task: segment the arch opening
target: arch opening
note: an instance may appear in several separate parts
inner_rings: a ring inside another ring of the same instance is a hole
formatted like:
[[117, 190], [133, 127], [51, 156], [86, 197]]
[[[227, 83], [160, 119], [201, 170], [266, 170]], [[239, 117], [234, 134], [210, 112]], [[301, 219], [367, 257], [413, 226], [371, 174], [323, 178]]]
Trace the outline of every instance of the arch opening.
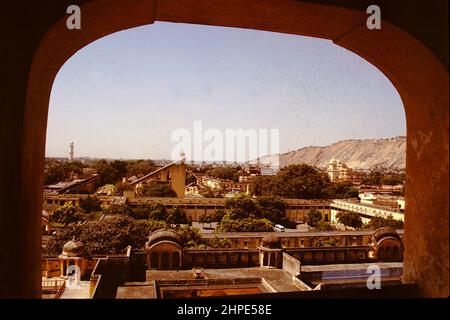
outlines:
[[[22, 187], [23, 199], [31, 199], [22, 205], [20, 210], [39, 225], [40, 192], [33, 196], [27, 195], [29, 190], [41, 190], [43, 177], [40, 173], [38, 179], [30, 179], [43, 170], [47, 109], [52, 83], [58, 69], [73, 53], [88, 43], [106, 34], [159, 20], [165, 21], [197, 23], [268, 30], [326, 38], [356, 53], [375, 65], [390, 79], [401, 95], [405, 108], [407, 123], [407, 166], [406, 197], [407, 201], [405, 225], [405, 269], [404, 282], [416, 282], [427, 296], [447, 296], [449, 292], [448, 267], [448, 73], [436, 57], [419, 42], [404, 32], [386, 22], [382, 31], [369, 33], [363, 26], [364, 14], [352, 10], [306, 3], [272, 4], [268, 6], [261, 6], [252, 1], [247, 4], [231, 6], [224, 1], [209, 8], [211, 14], [205, 17], [201, 10], [206, 8], [205, 3], [201, 3], [188, 10], [169, 1], [165, 2], [140, 1], [138, 6], [132, 8], [130, 4], [118, 4], [104, 15], [100, 21], [88, 15], [86, 19], [86, 30], [75, 36], [68, 34], [61, 21], [48, 32], [34, 58], [28, 85], [23, 135], [22, 180], [34, 180], [30, 185]], [[103, 6], [103, 1], [93, 1], [82, 8], [88, 12], [95, 12]], [[135, 9], [147, 9], [155, 14], [150, 17]], [[39, 273], [31, 272], [35, 276], [32, 288], [36, 288]], [[235, 12], [237, 6], [244, 13], [237, 18]], [[65, 45], [67, 37], [75, 39], [70, 46]], [[109, 18], [125, 15], [126, 19], [120, 21]], [[345, 21], [336, 18], [336, 10], [340, 12]], [[287, 19], [276, 19], [277, 14], [284, 14]], [[443, 246], [434, 246], [437, 236]], [[37, 240], [39, 232], [33, 232]], [[415, 74], [422, 74], [418, 80]], [[384, 46], [380, 50], [380, 41]], [[256, 19], [251, 17], [266, 17]], [[442, 218], [437, 218], [438, 213]]]

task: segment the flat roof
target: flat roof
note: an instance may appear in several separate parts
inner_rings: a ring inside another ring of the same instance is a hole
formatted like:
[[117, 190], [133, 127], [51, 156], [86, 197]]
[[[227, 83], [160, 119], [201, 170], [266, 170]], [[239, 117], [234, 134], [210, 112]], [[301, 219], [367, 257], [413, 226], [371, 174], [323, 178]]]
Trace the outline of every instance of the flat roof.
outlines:
[[[330, 236], [330, 237], [337, 236], [347, 236], [368, 235], [372, 235], [376, 230], [363, 230], [361, 231], [334, 231], [312, 232], [299, 232], [295, 231], [283, 232], [233, 232], [211, 233], [206, 233], [202, 234], [202, 237], [207, 238], [212, 238], [216, 237], [221, 238], [221, 237], [232, 238], [259, 238], [270, 235], [281, 238], [291, 237], [314, 236], [321, 236], [325, 237]], [[398, 229], [396, 230], [399, 235], [403, 235], [403, 229]]]
[[370, 267], [375, 265], [382, 269], [390, 269], [403, 268], [403, 262], [375, 262], [371, 263], [363, 263], [341, 264], [317, 265], [301, 265], [301, 272], [322, 272], [335, 271], [356, 270], [362, 270], [362, 269], [366, 270]]
[[[205, 279], [231, 279], [254, 278], [256, 277], [264, 279], [268, 284], [278, 292], [285, 292], [300, 291], [300, 289], [296, 286], [292, 280], [292, 276], [284, 270], [275, 268], [255, 267], [249, 268], [238, 268], [216, 269], [202, 269], [205, 275]], [[184, 280], [182, 279], [190, 280], [194, 279], [194, 274], [192, 270], [146, 270], [146, 282], [149, 283], [155, 280]]]

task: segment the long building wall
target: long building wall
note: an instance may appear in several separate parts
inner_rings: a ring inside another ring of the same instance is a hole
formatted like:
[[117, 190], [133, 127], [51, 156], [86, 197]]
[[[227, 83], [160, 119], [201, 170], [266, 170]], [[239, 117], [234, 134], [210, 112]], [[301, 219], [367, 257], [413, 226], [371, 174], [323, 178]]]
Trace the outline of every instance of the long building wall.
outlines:
[[[286, 248], [300, 248], [317, 247], [332, 244], [337, 247], [348, 246], [363, 246], [371, 244], [373, 231], [331, 231], [329, 232], [263, 232], [259, 233], [243, 232], [215, 233], [207, 233], [202, 235], [203, 238], [210, 239], [215, 237], [220, 238], [225, 238], [231, 241], [235, 248], [254, 249], [260, 246], [263, 237], [269, 235], [273, 235], [280, 239], [283, 247]], [[397, 233], [402, 237], [404, 231], [399, 229]]]
[[[404, 213], [384, 207], [341, 200], [316, 200], [294, 199], [284, 199], [287, 205], [286, 216], [291, 221], [304, 224], [307, 220], [309, 211], [314, 208], [322, 214], [322, 220], [328, 222], [336, 222], [336, 214], [341, 211], [349, 211], [359, 213], [365, 222], [374, 217], [379, 216], [386, 218], [390, 216], [397, 220], [404, 220]], [[226, 198], [179, 198], [145, 197], [133, 197], [125, 199], [130, 206], [138, 206], [162, 204], [168, 209], [177, 207], [182, 209], [193, 222], [198, 221], [203, 215], [211, 215], [220, 209], [224, 209], [225, 202]], [[83, 195], [72, 194], [74, 195], [48, 195], [44, 196], [43, 209], [50, 213], [67, 201], [71, 201], [78, 206], [80, 198], [85, 198], [89, 195], [81, 194]], [[108, 205], [116, 201], [119, 197], [107, 196], [100, 196], [99, 198], [102, 203]], [[119, 199], [125, 200], [124, 197]]]
[[[258, 249], [204, 249], [200, 250], [192, 249], [185, 249], [183, 252], [183, 258], [182, 269], [188, 269], [196, 267], [209, 268], [243, 268], [260, 266], [259, 253]], [[285, 249], [286, 253], [300, 261], [302, 265], [338, 264], [345, 263], [361, 263], [375, 260], [369, 257], [370, 246], [347, 246], [345, 247], [330, 247], [308, 248], [297, 248]]]
[[330, 205], [331, 207], [331, 221], [335, 222], [337, 213], [345, 211], [358, 213], [362, 218], [369, 219], [376, 217], [388, 218], [390, 216], [394, 219], [404, 221], [404, 213], [398, 210], [370, 204], [356, 203], [350, 201], [342, 200], [333, 200]]
[[[174, 198], [152, 197], [133, 197], [126, 200], [130, 206], [137, 206], [161, 204], [165, 205], [167, 209], [178, 207], [182, 209], [194, 222], [199, 220], [201, 216], [214, 214], [218, 209], [224, 209], [225, 202], [226, 198]], [[317, 209], [322, 215], [323, 221], [331, 221], [331, 209], [329, 200], [315, 200], [293, 199], [285, 199], [287, 206], [286, 215], [291, 221], [304, 223], [307, 219], [309, 210], [313, 208]], [[81, 194], [73, 194], [71, 195], [48, 195], [44, 196], [43, 205], [43, 209], [50, 213], [68, 201], [72, 201], [77, 206], [81, 198], [85, 198], [89, 195]], [[109, 205], [118, 197], [108, 196], [99, 196], [100, 201], [104, 204]]]

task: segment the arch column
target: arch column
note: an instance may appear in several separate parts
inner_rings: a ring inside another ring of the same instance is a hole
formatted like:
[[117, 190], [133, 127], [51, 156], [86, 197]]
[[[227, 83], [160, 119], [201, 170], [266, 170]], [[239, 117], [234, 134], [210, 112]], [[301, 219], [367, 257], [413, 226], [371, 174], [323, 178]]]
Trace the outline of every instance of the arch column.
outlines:
[[418, 41], [403, 31], [383, 21], [382, 29], [371, 33], [362, 26], [353, 30], [334, 42], [358, 54], [379, 68], [392, 82], [401, 96], [405, 109], [407, 129], [405, 203], [404, 259], [403, 282], [418, 284], [422, 290], [423, 295], [429, 297], [443, 297], [449, 295], [449, 182], [449, 138], [448, 134], [449, 122], [449, 82], [448, 71], [436, 57]]

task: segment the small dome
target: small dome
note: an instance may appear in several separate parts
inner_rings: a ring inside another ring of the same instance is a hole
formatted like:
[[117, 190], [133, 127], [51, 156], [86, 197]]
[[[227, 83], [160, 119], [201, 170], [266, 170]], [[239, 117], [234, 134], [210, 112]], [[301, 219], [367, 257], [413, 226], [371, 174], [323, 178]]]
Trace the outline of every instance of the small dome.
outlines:
[[73, 239], [69, 241], [63, 246], [62, 255], [62, 256], [69, 257], [76, 257], [83, 256], [84, 254], [84, 245], [81, 241], [77, 241], [74, 236]]
[[280, 249], [282, 248], [281, 243], [281, 239], [272, 235], [268, 235], [263, 238], [262, 241], [261, 247], [272, 249]]
[[372, 236], [377, 242], [381, 239], [387, 237], [392, 237], [397, 239], [400, 240], [400, 237], [396, 230], [391, 227], [383, 227], [376, 229]]
[[181, 245], [182, 242], [181, 237], [176, 231], [169, 229], [160, 229], [155, 231], [149, 236], [149, 239], [147, 243], [149, 247], [150, 246], [155, 243], [160, 241], [167, 240], [174, 242], [180, 245]]

